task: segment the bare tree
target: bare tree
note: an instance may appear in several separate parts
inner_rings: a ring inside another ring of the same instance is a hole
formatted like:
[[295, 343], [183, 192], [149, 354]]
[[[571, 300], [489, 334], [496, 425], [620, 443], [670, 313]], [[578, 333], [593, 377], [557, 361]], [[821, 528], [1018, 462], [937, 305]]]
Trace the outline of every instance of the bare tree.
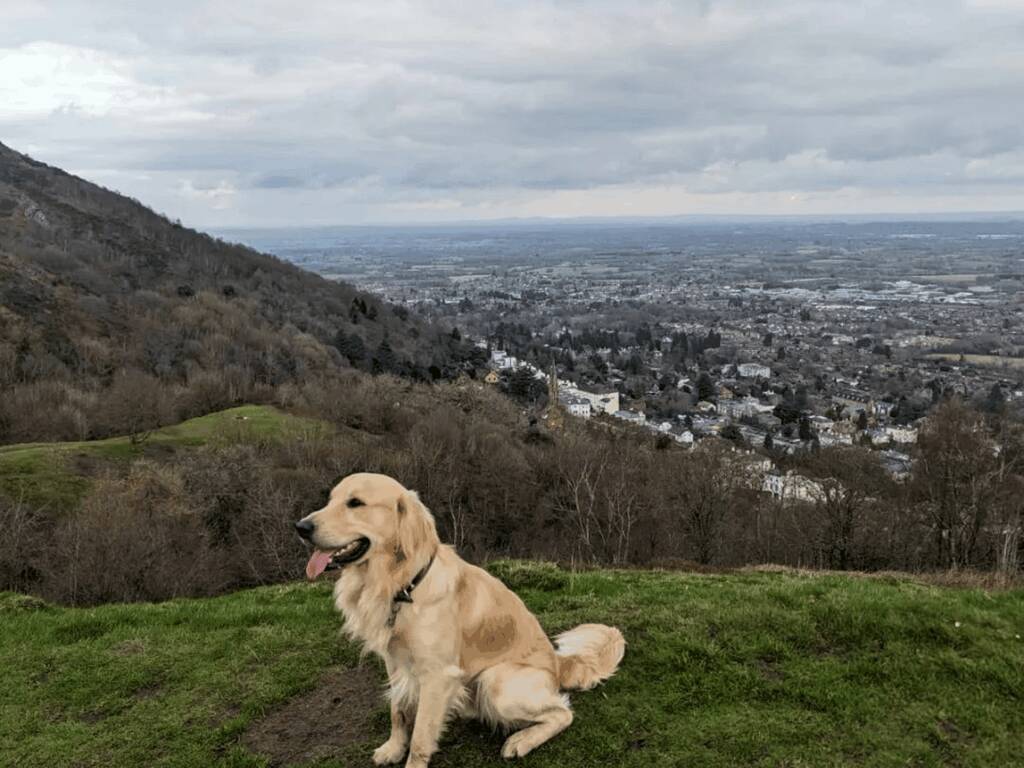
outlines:
[[723, 525], [733, 507], [735, 495], [745, 482], [747, 469], [735, 451], [718, 441], [707, 441], [691, 453], [682, 464], [679, 482], [681, 488], [677, 512], [689, 540], [693, 546], [697, 561], [703, 564], [710, 564], [719, 550]]
[[161, 384], [156, 378], [136, 370], [129, 369], [117, 374], [106, 396], [109, 419], [127, 434], [132, 444], [141, 444], [151, 435], [152, 431], [169, 419], [169, 407]]
[[850, 567], [855, 554], [856, 539], [870, 506], [875, 502], [885, 486], [885, 473], [874, 452], [851, 448], [829, 448], [816, 453], [805, 466], [812, 481], [812, 504], [822, 522], [821, 547], [829, 567], [845, 570]]
[[993, 522], [998, 525], [1000, 507], [1004, 504], [1014, 460], [993, 437], [981, 416], [957, 400], [949, 400], [941, 405], [929, 418], [919, 438], [919, 455], [914, 470], [914, 487], [921, 506], [930, 521], [934, 539], [937, 564], [948, 569], [974, 566], [980, 537]]

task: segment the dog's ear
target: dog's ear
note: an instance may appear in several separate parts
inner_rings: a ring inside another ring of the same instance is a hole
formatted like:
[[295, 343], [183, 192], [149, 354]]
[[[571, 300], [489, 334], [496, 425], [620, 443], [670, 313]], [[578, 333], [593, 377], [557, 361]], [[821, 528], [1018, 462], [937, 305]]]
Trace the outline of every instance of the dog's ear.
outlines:
[[424, 549], [432, 552], [439, 542], [433, 516], [421, 501], [415, 491], [406, 490], [400, 496], [397, 502], [398, 528], [398, 537], [396, 557], [399, 561], [410, 560], [417, 561], [419, 552]]

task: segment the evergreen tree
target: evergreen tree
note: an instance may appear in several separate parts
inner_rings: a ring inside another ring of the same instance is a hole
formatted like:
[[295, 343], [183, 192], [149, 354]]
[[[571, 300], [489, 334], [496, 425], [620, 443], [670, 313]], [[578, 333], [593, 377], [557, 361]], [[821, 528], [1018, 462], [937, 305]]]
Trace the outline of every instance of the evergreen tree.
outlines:
[[379, 346], [374, 357], [373, 362], [374, 372], [379, 373], [391, 373], [396, 371], [398, 363], [397, 358], [386, 337]]
[[335, 337], [334, 344], [341, 354], [347, 358], [353, 366], [357, 366], [365, 360], [366, 354], [365, 345], [360, 335], [355, 333], [348, 335], [343, 330], [339, 330]]
[[1005, 397], [1000, 384], [996, 381], [992, 386], [986, 397], [982, 403], [983, 410], [995, 414], [1001, 413], [1005, 407]]
[[509, 393], [515, 397], [522, 399], [530, 399], [532, 395], [534, 380], [533, 374], [524, 366], [516, 369], [512, 374], [509, 381]]
[[706, 372], [702, 372], [698, 378], [697, 385], [698, 400], [712, 400], [715, 394], [713, 382], [710, 377]]

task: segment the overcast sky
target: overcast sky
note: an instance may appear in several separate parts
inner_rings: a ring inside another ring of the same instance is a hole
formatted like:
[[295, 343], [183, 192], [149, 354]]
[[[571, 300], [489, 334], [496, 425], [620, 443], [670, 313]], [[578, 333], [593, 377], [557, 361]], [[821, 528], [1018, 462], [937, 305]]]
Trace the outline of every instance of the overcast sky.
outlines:
[[0, 142], [122, 192], [193, 226], [304, 225], [543, 216], [882, 212], [1024, 210], [1024, 0], [726, 0], [582, 2], [531, 0], [440, 2], [248, 0], [244, 2], [3, 0], [0, 27]]

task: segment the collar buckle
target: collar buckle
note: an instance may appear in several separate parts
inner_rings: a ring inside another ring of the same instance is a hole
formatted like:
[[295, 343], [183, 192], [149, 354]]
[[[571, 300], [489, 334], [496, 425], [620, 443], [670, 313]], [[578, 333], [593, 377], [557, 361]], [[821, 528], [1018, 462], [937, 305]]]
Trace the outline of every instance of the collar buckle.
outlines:
[[395, 623], [399, 609], [402, 603], [413, 603], [412, 591], [422, 582], [433, 563], [436, 556], [436, 551], [423, 569], [416, 574], [411, 582], [398, 591], [393, 597], [390, 614], [387, 624], [387, 628], [392, 628]]

